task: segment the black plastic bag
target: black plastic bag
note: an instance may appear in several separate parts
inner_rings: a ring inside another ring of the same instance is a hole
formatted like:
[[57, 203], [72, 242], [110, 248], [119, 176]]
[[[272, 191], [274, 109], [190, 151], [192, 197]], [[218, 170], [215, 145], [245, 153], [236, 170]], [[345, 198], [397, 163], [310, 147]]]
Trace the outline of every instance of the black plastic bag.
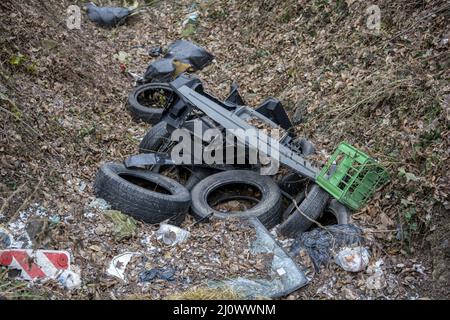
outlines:
[[150, 64], [146, 71], [144, 75], [144, 83], [151, 82], [168, 82], [172, 81], [173, 75], [175, 71], [175, 68], [173, 64], [171, 59], [160, 59]]
[[360, 228], [351, 224], [343, 224], [339, 225], [333, 225], [326, 228], [327, 229], [316, 228], [308, 232], [304, 232], [300, 236], [296, 238], [290, 249], [290, 254], [296, 257], [302, 248], [306, 249], [312, 261], [316, 271], [319, 272], [320, 266], [323, 265], [327, 265], [332, 256], [332, 251], [337, 251], [344, 246], [359, 245], [363, 242], [362, 232]]
[[204, 49], [191, 42], [184, 40], [178, 40], [169, 45], [167, 53], [164, 58], [171, 58], [176, 59], [184, 63], [190, 64], [196, 70], [201, 70], [210, 63], [214, 59], [213, 55], [208, 52]]
[[214, 58], [214, 56], [202, 48], [191, 42], [184, 40], [177, 40], [169, 45], [167, 52], [164, 57], [150, 64], [144, 75], [144, 81], [141, 83], [156, 82], [170, 82], [173, 78], [175, 72], [175, 68], [172, 63], [174, 59], [191, 66], [194, 71], [201, 70], [210, 63]]
[[128, 16], [133, 12], [127, 8], [119, 7], [99, 7], [91, 2], [86, 5], [88, 18], [93, 22], [101, 26], [106, 27], [113, 27], [119, 24], [124, 22]]

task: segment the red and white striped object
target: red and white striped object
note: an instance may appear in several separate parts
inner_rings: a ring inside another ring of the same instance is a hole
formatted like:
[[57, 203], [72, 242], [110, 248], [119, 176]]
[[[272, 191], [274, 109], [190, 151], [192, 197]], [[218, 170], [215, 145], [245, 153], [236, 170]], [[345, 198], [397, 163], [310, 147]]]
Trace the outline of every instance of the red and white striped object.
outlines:
[[15, 249], [10, 249], [6, 250], [0, 250], [0, 265], [6, 266], [13, 269], [21, 270], [21, 278], [28, 280], [34, 280], [40, 278], [56, 278], [61, 272], [70, 268], [70, 257], [69, 253], [65, 251], [49, 250], [16, 249]]

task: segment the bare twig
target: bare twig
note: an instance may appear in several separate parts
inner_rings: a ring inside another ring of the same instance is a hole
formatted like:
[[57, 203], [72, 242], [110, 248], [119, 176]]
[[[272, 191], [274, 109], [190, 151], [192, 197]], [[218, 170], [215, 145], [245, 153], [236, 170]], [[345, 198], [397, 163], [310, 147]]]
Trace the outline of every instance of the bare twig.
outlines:
[[22, 119], [15, 114], [8, 110], [0, 106], [0, 110], [5, 112], [13, 117], [17, 120], [19, 121], [32, 131], [35, 134], [39, 136], [41, 136], [41, 133], [36, 130], [28, 124]]
[[[37, 184], [30, 195], [23, 201], [21, 205], [16, 211], [10, 218], [7, 223], [8, 224], [14, 220], [16, 218], [20, 211], [21, 211], [25, 208], [28, 203], [33, 197], [42, 184], [46, 175], [42, 175], [39, 180]], [[53, 173], [53, 169], [48, 175], [49, 176]]]
[[20, 193], [26, 184], [26, 182], [21, 185], [9, 195], [7, 199], [5, 199], [3, 204], [2, 205], [0, 209], [0, 213], [3, 213], [6, 209], [8, 206], [8, 204], [11, 200], [16, 194]]

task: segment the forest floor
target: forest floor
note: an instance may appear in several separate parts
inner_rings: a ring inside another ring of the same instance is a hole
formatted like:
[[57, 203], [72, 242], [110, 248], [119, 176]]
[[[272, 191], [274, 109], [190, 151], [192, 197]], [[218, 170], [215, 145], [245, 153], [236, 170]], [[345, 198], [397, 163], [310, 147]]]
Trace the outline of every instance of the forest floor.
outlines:
[[[446, 1], [378, 1], [381, 19], [379, 30], [366, 23], [374, 19], [366, 1], [348, 0], [230, 1], [221, 0], [156, 2], [123, 25], [113, 29], [103, 29], [90, 22], [83, 12], [81, 29], [69, 30], [66, 26], [67, 9], [71, 1], [6, 1], [0, 4], [0, 224], [20, 233], [35, 216], [59, 221], [33, 242], [35, 248], [69, 250], [84, 283], [79, 290], [69, 291], [52, 282], [31, 285], [10, 279], [6, 269], [0, 269], [0, 298], [95, 299], [162, 298], [223, 274], [204, 272], [201, 279], [195, 279], [195, 268], [184, 265], [178, 282], [143, 285], [111, 278], [105, 272], [112, 257], [125, 251], [143, 252], [158, 267], [176, 263], [179, 252], [165, 250], [163, 254], [152, 241], [156, 228], [139, 222], [136, 234], [132, 239], [117, 241], [112, 236], [109, 222], [94, 205], [93, 180], [101, 162], [120, 161], [137, 152], [139, 142], [150, 126], [134, 122], [126, 108], [127, 93], [133, 88], [133, 80], [123, 72], [119, 56], [128, 71], [142, 75], [153, 59], [147, 51], [154, 46], [167, 47], [172, 41], [182, 38], [194, 41], [215, 55], [214, 63], [198, 73], [208, 91], [221, 98], [225, 97], [233, 80], [237, 81], [247, 104], [255, 106], [268, 96], [279, 98], [295, 123], [297, 132], [313, 141], [322, 156], [330, 155], [340, 141], [345, 140], [377, 158], [391, 173], [391, 182], [362, 209], [352, 214], [352, 221], [363, 229], [371, 251], [370, 266], [366, 272], [348, 273], [331, 264], [319, 273], [310, 272], [311, 283], [290, 295], [287, 299], [448, 299], [450, 284], [449, 254], [450, 156], [450, 3]], [[218, 246], [214, 234], [237, 231], [231, 224], [201, 225], [190, 231], [197, 234], [185, 248], [197, 250], [194, 239]], [[243, 261], [231, 245], [228, 252], [217, 251], [222, 270], [238, 265], [227, 277], [238, 274], [257, 261]], [[182, 21], [193, 11], [199, 11], [198, 25], [183, 30]], [[379, 284], [373, 285], [376, 264], [382, 269]], [[243, 241], [250, 236], [243, 231]]]

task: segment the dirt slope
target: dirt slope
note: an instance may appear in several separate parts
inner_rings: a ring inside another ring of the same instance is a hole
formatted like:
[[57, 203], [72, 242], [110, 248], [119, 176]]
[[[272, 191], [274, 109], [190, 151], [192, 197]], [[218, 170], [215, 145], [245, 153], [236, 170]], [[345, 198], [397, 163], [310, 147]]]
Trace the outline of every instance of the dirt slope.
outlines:
[[[214, 94], [224, 97], [232, 80], [237, 80], [249, 105], [255, 105], [267, 96], [281, 98], [295, 121], [303, 114], [305, 122], [297, 124], [298, 132], [313, 140], [323, 156], [332, 152], [339, 141], [346, 140], [376, 157], [391, 171], [392, 183], [366, 207], [353, 215], [353, 219], [365, 228], [368, 238], [373, 242], [374, 260], [383, 259], [387, 282], [386, 287], [376, 292], [365, 287], [367, 275], [344, 275], [333, 266], [316, 276], [310, 286], [294, 294], [290, 298], [448, 298], [449, 278], [449, 173], [450, 73], [449, 35], [450, 4], [446, 1], [379, 1], [381, 24], [378, 34], [367, 27], [367, 1], [283, 1], [265, 0], [261, 1], [199, 1], [194, 9], [190, 1], [159, 2], [125, 25], [112, 30], [100, 29], [83, 16], [81, 30], [68, 30], [64, 24], [69, 1], [3, 1], [0, 5], [0, 196], [0, 223], [7, 224], [35, 203], [62, 217], [71, 217], [52, 236], [48, 246], [57, 249], [71, 248], [77, 265], [95, 267], [95, 246], [83, 231], [92, 227], [92, 222], [84, 220], [84, 209], [93, 199], [92, 182], [99, 164], [108, 160], [120, 161], [137, 150], [137, 145], [149, 126], [133, 123], [125, 108], [126, 97], [133, 84], [130, 78], [123, 74], [115, 55], [122, 51], [127, 53], [126, 69], [141, 74], [153, 59], [147, 55], [148, 48], [157, 45], [165, 46], [173, 40], [183, 37], [196, 41], [216, 55], [216, 61], [199, 75]], [[99, 279], [102, 269], [87, 280], [93, 286], [73, 296], [77, 298], [97, 298], [107, 285]], [[182, 31], [181, 22], [191, 10], [200, 11], [199, 25], [190, 35]], [[44, 286], [44, 294], [57, 298], [69, 295], [63, 290], [51, 294]]]

